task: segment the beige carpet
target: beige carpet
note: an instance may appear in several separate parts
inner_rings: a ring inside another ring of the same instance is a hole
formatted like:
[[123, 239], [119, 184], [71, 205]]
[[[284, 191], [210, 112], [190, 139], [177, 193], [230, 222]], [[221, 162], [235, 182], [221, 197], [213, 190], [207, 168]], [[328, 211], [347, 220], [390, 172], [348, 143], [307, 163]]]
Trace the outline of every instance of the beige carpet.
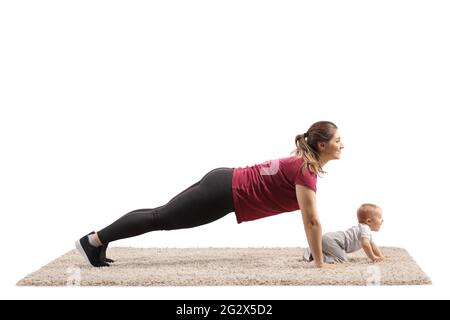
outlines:
[[303, 249], [297, 248], [126, 248], [115, 247], [108, 249], [108, 256], [118, 260], [110, 268], [95, 268], [89, 267], [75, 249], [67, 253], [19, 281], [17, 285], [26, 286], [63, 286], [70, 285], [93, 286], [168, 286], [253, 285], [416, 285], [431, 284], [431, 281], [404, 249], [387, 247], [381, 248], [387, 259], [383, 263], [371, 264], [361, 250], [355, 254], [350, 255], [350, 261], [331, 270], [316, 269], [311, 264], [301, 261]]

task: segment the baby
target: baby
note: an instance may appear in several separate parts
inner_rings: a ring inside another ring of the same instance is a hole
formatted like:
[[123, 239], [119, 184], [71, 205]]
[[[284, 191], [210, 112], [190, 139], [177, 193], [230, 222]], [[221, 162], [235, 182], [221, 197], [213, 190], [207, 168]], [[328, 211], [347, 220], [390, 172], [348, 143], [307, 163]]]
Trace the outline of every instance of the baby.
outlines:
[[[368, 258], [375, 262], [379, 262], [385, 259], [379, 249], [372, 240], [371, 231], [379, 231], [379, 230], [383, 222], [381, 208], [373, 204], [362, 204], [357, 211], [357, 216], [359, 224], [345, 231], [332, 232], [324, 234], [322, 238], [322, 249], [325, 263], [341, 263], [347, 261], [346, 253], [351, 253], [363, 248]], [[312, 261], [313, 258], [308, 247], [304, 253], [303, 259], [307, 261]]]

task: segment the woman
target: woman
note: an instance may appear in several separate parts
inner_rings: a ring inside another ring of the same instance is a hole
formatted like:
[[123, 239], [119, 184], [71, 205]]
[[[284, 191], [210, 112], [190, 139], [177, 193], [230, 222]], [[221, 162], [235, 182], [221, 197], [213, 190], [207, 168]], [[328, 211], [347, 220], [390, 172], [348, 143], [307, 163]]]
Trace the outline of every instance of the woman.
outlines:
[[150, 209], [141, 209], [130, 212], [99, 232], [92, 232], [77, 241], [76, 246], [88, 263], [95, 267], [109, 266], [113, 260], [106, 258], [106, 249], [110, 242], [157, 230], [170, 230], [195, 227], [215, 221], [231, 212], [235, 212], [238, 223], [249, 221], [277, 214], [301, 209], [304, 227], [315, 265], [320, 268], [330, 267], [323, 262], [322, 245], [322, 231], [316, 207], [316, 187], [317, 175], [324, 173], [323, 168], [328, 161], [340, 158], [340, 151], [344, 148], [336, 125], [327, 121], [320, 121], [312, 125], [307, 132], [296, 136], [295, 140], [296, 148], [293, 152], [294, 156], [283, 158], [244, 168], [217, 168], [209, 172], [199, 181], [173, 198], [165, 205]]

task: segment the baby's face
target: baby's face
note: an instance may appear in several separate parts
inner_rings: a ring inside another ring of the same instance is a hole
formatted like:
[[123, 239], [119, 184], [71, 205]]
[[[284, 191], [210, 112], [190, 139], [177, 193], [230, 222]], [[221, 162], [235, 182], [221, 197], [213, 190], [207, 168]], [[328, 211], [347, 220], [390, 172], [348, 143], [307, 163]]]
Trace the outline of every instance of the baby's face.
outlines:
[[381, 227], [382, 223], [383, 225], [382, 213], [380, 209], [378, 209], [371, 215], [373, 216], [369, 219], [371, 220], [369, 225], [372, 231], [379, 231]]

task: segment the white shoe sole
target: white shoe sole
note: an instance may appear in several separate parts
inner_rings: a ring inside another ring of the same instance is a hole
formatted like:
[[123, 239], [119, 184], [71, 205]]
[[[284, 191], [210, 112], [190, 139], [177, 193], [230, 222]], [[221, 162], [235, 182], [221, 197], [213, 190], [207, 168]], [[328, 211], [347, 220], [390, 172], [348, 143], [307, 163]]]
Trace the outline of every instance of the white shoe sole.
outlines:
[[80, 242], [80, 240], [77, 240], [75, 243], [75, 245], [77, 249], [84, 258], [89, 265], [93, 267], [95, 267], [96, 266], [92, 265], [87, 256]]

